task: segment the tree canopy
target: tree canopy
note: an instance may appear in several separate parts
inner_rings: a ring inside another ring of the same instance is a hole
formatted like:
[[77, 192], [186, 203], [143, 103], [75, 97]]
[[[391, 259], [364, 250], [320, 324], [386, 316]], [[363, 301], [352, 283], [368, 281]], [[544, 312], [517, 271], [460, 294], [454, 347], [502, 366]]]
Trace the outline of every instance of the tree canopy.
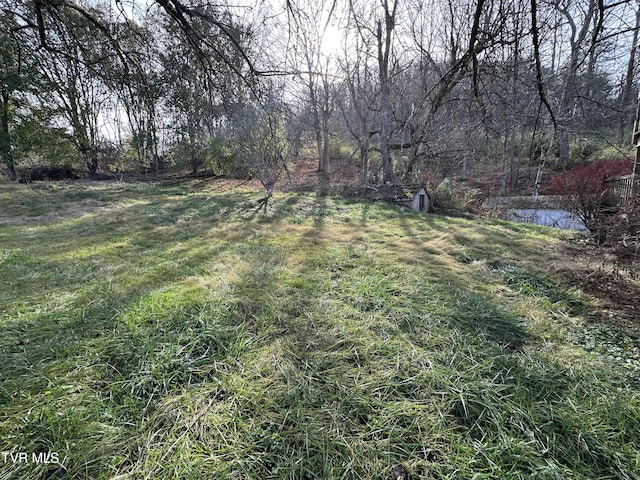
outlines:
[[[299, 129], [302, 143], [316, 152], [319, 170], [329, 172], [332, 145], [345, 144], [360, 168], [362, 182], [385, 183], [423, 180], [427, 174], [445, 177], [455, 170], [464, 176], [470, 166], [489, 164], [500, 170], [500, 190], [517, 189], [522, 167], [536, 165], [540, 178], [551, 159], [555, 167], [563, 168], [594, 155], [620, 157], [627, 155], [637, 93], [639, 6], [635, 1], [514, 0], [346, 1], [266, 0], [249, 5], [203, 0], [3, 0], [0, 14], [0, 154], [5, 171], [15, 180], [19, 166], [35, 162], [73, 164], [93, 175], [100, 171], [161, 169], [171, 164], [228, 173], [244, 163], [239, 150], [230, 148], [249, 109], [258, 105], [268, 117], [278, 90], [278, 111], [287, 111], [286, 120]], [[66, 145], [57, 153], [34, 142], [28, 128], [46, 131], [47, 144]]]

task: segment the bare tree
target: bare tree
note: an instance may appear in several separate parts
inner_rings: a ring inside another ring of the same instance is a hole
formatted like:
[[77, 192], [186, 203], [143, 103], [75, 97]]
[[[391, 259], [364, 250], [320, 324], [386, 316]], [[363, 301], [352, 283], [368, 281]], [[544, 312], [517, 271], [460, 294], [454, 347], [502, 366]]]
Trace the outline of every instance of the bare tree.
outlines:
[[294, 49], [301, 64], [299, 74], [303, 82], [311, 115], [312, 128], [315, 138], [318, 156], [318, 170], [328, 174], [330, 170], [329, 146], [330, 140], [329, 124], [334, 106], [333, 89], [330, 68], [332, 60], [330, 52], [323, 51], [323, 46], [336, 10], [337, 0], [323, 0], [319, 2], [311, 0], [287, 0], [287, 9], [290, 27], [294, 38]]
[[[590, 0], [585, 4], [575, 5], [570, 2], [556, 2], [555, 7], [564, 18], [569, 31], [568, 39], [569, 55], [563, 70], [563, 82], [558, 101], [558, 119], [559, 160], [561, 165], [568, 165], [570, 153], [569, 140], [570, 127], [577, 111], [576, 102], [579, 96], [579, 87], [577, 82], [579, 67], [587, 61], [591, 69], [595, 63], [595, 45], [597, 41], [600, 24], [596, 15], [602, 14], [598, 7], [599, 0]], [[587, 40], [592, 40], [590, 49]]]
[[376, 19], [376, 29], [377, 51], [378, 69], [380, 85], [380, 151], [383, 168], [383, 183], [392, 183], [393, 179], [393, 172], [389, 144], [391, 139], [392, 129], [392, 114], [390, 86], [390, 72], [389, 70], [394, 30], [396, 26], [396, 17], [398, 4], [398, 0], [393, 0], [391, 6], [388, 0], [381, 0], [382, 8], [382, 18]]
[[625, 135], [625, 130], [633, 121], [633, 82], [636, 71], [638, 48], [638, 38], [640, 31], [640, 3], [637, 4], [635, 16], [635, 21], [626, 69], [620, 99], [619, 110], [620, 108], [619, 133], [619, 142], [623, 144], [626, 140]]
[[[479, 126], [488, 113], [481, 87], [482, 81], [492, 89], [492, 75], [497, 70], [493, 66], [504, 60], [489, 57], [501, 46], [512, 45], [514, 32], [508, 29], [508, 20], [512, 15], [520, 13], [514, 2], [456, 2], [450, 0], [426, 4], [417, 1], [412, 6], [407, 37], [413, 42], [403, 50], [415, 51], [414, 67], [404, 70], [412, 73], [414, 78], [411, 96], [404, 95], [409, 101], [398, 118], [400, 131], [408, 130], [408, 135], [401, 134], [401, 142], [394, 144], [410, 150], [409, 161], [405, 178], [413, 176], [413, 171], [423, 161], [417, 157], [440, 158], [444, 172], [450, 169], [448, 163], [459, 160], [464, 169], [476, 150], [473, 144]], [[490, 68], [483, 67], [484, 62]]]
[[366, 36], [362, 36], [356, 31], [347, 32], [348, 38], [347, 43], [350, 47], [339, 61], [340, 70], [343, 79], [338, 88], [339, 93], [338, 103], [346, 128], [357, 145], [354, 154], [358, 153], [361, 171], [361, 183], [365, 184], [368, 180], [369, 170], [369, 155], [372, 149], [371, 142], [372, 136], [377, 134], [378, 128], [375, 124], [376, 120], [377, 98], [377, 87], [374, 70], [371, 62], [373, 57], [372, 52], [373, 45]]
[[231, 126], [230, 137], [232, 141], [232, 146], [240, 160], [246, 163], [250, 173], [258, 178], [267, 192], [267, 200], [273, 195], [274, 186], [285, 170], [293, 154], [293, 145], [288, 133], [286, 114], [284, 110], [282, 101], [270, 95], [261, 102], [256, 101], [250, 102], [240, 108], [234, 117], [234, 122]]

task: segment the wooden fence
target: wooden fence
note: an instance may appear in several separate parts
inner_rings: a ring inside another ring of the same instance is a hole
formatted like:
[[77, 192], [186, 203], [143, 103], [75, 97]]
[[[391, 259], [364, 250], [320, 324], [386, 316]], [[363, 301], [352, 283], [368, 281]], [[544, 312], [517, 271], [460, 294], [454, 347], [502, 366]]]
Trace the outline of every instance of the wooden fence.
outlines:
[[[637, 176], [633, 174], [625, 176], [614, 177], [604, 180], [605, 196], [602, 203], [606, 206], [616, 206], [622, 203], [627, 203], [632, 199], [633, 195], [634, 180]], [[639, 177], [636, 181], [640, 181]]]

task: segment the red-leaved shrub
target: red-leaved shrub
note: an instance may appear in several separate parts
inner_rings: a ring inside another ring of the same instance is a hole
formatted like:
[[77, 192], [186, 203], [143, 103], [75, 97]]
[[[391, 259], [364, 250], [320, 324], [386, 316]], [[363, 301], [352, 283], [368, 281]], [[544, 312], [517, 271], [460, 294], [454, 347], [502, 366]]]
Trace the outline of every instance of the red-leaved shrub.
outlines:
[[633, 167], [633, 159], [623, 159], [625, 160], [605, 161], [600, 161], [590, 164], [576, 167], [563, 173], [557, 174], [550, 178], [546, 193], [550, 195], [595, 194], [602, 193], [604, 180], [611, 177], [627, 175], [632, 173]]
[[604, 231], [601, 219], [602, 211], [602, 204], [605, 192], [604, 180], [613, 177], [631, 174], [633, 169], [633, 160], [601, 161], [591, 164], [577, 167], [552, 177], [546, 190], [547, 194], [564, 196], [565, 208], [578, 217], [585, 226], [599, 242], [604, 241]]

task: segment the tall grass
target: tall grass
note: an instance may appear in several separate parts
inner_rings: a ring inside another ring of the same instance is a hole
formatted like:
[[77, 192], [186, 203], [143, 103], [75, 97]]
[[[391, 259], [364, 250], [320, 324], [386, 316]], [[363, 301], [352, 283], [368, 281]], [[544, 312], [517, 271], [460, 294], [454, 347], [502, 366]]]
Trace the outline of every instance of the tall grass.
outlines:
[[[354, 203], [338, 198], [308, 194], [276, 195], [266, 214], [256, 208], [256, 196], [250, 192], [217, 193], [213, 188], [105, 185], [99, 187], [46, 184], [46, 206], [29, 197], [29, 208], [41, 215], [55, 204], [70, 206], [95, 197], [98, 207], [63, 218], [44, 217], [35, 222], [7, 225], [0, 230], [0, 309], [2, 361], [0, 365], [0, 446], [3, 452], [57, 452], [60, 461], [48, 464], [0, 462], [0, 478], [30, 479], [51, 478], [389, 479], [391, 466], [402, 462], [415, 478], [639, 479], [640, 457], [640, 373], [633, 362], [639, 337], [629, 330], [606, 337], [611, 356], [596, 339], [608, 335], [586, 324], [581, 316], [596, 307], [587, 296], [554, 278], [544, 263], [555, 254], [559, 234], [550, 229], [490, 221], [473, 221], [404, 213], [386, 205]], [[0, 198], [5, 205], [19, 204], [28, 187], [14, 187]]]

